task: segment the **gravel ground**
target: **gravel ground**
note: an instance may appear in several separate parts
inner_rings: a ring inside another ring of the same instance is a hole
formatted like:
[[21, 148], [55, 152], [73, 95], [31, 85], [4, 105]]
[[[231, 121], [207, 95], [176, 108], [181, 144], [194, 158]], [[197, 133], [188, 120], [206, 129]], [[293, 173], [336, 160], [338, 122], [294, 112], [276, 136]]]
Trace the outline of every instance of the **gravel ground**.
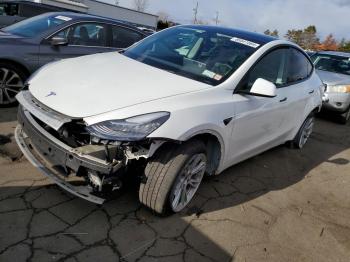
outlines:
[[349, 134], [350, 126], [343, 126], [326, 119], [318, 119], [315, 132], [307, 145], [302, 151], [294, 150], [281, 146], [248, 160], [229, 169], [219, 176], [206, 179], [197, 196], [188, 209], [179, 214], [164, 218], [157, 217], [139, 204], [136, 189], [128, 188], [113, 200], [100, 207], [74, 197], [62, 191], [42, 175], [22, 157], [14, 142], [13, 134], [16, 123], [16, 109], [0, 109], [0, 261], [195, 261], [349, 261], [350, 255], [350, 138]]

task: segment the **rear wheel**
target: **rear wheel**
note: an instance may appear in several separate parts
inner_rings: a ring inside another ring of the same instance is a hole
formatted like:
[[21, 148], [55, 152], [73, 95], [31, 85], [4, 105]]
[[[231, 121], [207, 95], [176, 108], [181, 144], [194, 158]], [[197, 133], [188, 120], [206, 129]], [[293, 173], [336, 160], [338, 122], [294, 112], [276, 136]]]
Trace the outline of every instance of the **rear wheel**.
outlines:
[[206, 148], [203, 142], [197, 140], [193, 140], [180, 145], [165, 145], [159, 150], [146, 166], [145, 173], [147, 179], [145, 183], [141, 184], [139, 194], [140, 202], [162, 216], [168, 212], [179, 212], [187, 206], [193, 198], [200, 185], [206, 170], [207, 162]]
[[296, 148], [301, 149], [304, 147], [313, 131], [314, 123], [315, 120], [313, 115], [310, 115], [304, 122], [293, 141], [292, 142], [293, 147]]
[[25, 73], [21, 69], [14, 65], [1, 62], [0, 65], [0, 107], [12, 106], [18, 103], [17, 102], [15, 96], [24, 88], [24, 84], [27, 77]]
[[342, 114], [341, 113], [340, 123], [346, 125], [350, 118], [350, 106], [349, 109], [345, 112]]

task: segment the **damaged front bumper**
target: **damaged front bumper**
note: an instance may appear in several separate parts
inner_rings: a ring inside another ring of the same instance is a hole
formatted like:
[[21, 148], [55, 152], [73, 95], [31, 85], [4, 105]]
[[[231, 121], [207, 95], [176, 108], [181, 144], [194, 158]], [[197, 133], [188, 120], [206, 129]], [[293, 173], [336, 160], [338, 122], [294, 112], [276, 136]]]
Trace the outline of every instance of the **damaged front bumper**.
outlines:
[[124, 167], [124, 161], [114, 161], [110, 163], [95, 156], [94, 153], [86, 153], [90, 150], [83, 151], [79, 148], [71, 148], [53, 136], [37, 123], [29, 111], [20, 106], [18, 114], [19, 125], [17, 126], [15, 134], [16, 142], [27, 159], [45, 175], [51, 179], [62, 188], [76, 196], [97, 204], [102, 204], [106, 199], [96, 195], [92, 187], [87, 184], [76, 186], [69, 182], [70, 174], [76, 174], [82, 171], [86, 174], [88, 172], [92, 172], [104, 175], [117, 174], [119, 169]]

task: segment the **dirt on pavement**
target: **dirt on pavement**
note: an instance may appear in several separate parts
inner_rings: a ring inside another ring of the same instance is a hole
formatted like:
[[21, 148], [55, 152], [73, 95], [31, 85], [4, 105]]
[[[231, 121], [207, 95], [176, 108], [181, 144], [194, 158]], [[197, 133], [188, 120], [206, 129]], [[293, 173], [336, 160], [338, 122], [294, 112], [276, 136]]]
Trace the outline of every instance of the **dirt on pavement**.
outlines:
[[168, 217], [157, 217], [139, 204], [136, 188], [125, 189], [116, 199], [102, 206], [98, 206], [72, 196], [60, 189], [36, 170], [21, 154], [14, 142], [13, 132], [16, 125], [16, 109], [0, 109], [0, 261], [221, 261], [350, 261], [350, 126], [340, 125], [327, 119], [317, 119], [315, 131], [304, 150], [293, 150], [280, 146], [228, 169], [220, 176], [207, 178], [189, 208], [179, 214]]

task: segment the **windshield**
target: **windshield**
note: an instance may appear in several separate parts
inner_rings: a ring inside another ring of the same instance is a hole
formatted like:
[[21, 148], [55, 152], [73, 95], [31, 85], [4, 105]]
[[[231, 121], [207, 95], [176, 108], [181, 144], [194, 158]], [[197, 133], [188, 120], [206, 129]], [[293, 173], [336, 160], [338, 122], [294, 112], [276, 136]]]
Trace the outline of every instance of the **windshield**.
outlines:
[[147, 38], [124, 52], [126, 56], [144, 63], [185, 77], [212, 85], [217, 85], [223, 82], [230, 76], [257, 50], [258, 44], [237, 38], [233, 35], [219, 33], [215, 28], [206, 28], [176, 27], [161, 32]]
[[33, 37], [42, 33], [49, 29], [56, 27], [72, 19], [68, 17], [60, 15], [46, 16], [48, 15], [41, 15], [39, 16], [33, 17], [22, 21], [7, 27], [3, 28], [2, 31], [21, 36], [26, 37]]
[[326, 71], [338, 73], [348, 75], [350, 75], [350, 58], [341, 56], [325, 54], [315, 54], [315, 55], [311, 57], [316, 69]]

